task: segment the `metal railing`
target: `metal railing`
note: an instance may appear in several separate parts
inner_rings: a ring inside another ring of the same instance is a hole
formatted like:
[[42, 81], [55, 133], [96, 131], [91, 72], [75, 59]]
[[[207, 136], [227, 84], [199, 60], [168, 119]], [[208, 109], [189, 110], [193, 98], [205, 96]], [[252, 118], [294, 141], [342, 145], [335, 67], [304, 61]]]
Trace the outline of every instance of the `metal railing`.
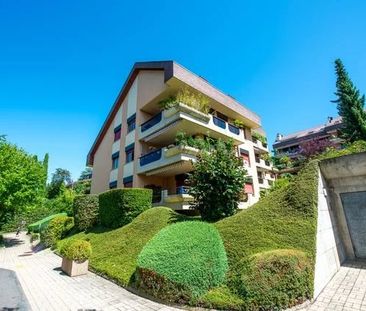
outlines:
[[139, 160], [140, 162], [140, 166], [143, 166], [156, 161], [160, 160], [162, 155], [162, 149], [157, 149], [145, 155], [141, 156]]
[[180, 187], [176, 187], [176, 194], [188, 194], [189, 192], [189, 186], [178, 186]]
[[231, 124], [228, 124], [228, 127], [230, 132], [235, 134], [238, 135], [240, 134], [240, 129], [237, 127]]
[[217, 126], [223, 129], [226, 129], [226, 122], [220, 118], [219, 118], [215, 116], [213, 116], [213, 123]]
[[147, 121], [141, 124], [141, 132], [143, 132], [147, 130], [160, 122], [162, 118], [162, 112], [159, 112], [159, 113], [151, 118]]

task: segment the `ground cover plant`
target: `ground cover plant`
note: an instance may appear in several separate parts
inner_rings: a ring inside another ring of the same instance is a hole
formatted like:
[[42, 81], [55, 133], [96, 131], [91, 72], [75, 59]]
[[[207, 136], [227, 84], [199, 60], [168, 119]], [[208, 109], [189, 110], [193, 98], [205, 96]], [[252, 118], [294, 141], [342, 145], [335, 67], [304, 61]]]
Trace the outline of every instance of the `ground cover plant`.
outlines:
[[194, 298], [202, 295], [209, 289], [218, 286], [223, 283], [228, 266], [226, 254], [222, 241], [219, 234], [213, 225], [199, 221], [187, 221], [171, 225], [163, 229], [148, 242], [143, 249], [138, 258], [138, 265], [137, 276], [138, 286], [154, 296], [165, 300], [181, 302], [190, 297]]
[[112, 230], [107, 228], [97, 227], [87, 231], [76, 234], [59, 242], [58, 250], [64, 242], [73, 239], [82, 239], [87, 240], [91, 243], [93, 251], [91, 256], [89, 265], [92, 270], [113, 280], [123, 286], [128, 286], [134, 281], [134, 275], [137, 265], [137, 258], [142, 249], [149, 240], [163, 228], [172, 223], [187, 219], [187, 218], [176, 213], [171, 209], [164, 207], [155, 207], [145, 211], [138, 216], [129, 224], [123, 227]]

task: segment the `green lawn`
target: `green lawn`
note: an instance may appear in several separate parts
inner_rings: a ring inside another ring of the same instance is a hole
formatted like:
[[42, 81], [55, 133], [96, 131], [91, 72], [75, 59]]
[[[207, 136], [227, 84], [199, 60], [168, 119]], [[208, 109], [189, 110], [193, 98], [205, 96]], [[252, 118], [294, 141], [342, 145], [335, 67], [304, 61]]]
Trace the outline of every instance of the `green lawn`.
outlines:
[[[92, 246], [92, 255], [90, 261], [91, 268], [124, 286], [128, 286], [136, 269], [137, 258], [142, 249], [151, 238], [163, 228], [172, 223], [185, 219], [186, 217], [179, 215], [170, 209], [165, 207], [154, 207], [144, 212], [137, 217], [129, 224], [123, 227], [116, 229], [108, 229], [97, 227], [86, 233], [79, 233], [69, 238], [81, 238], [89, 240]], [[59, 242], [59, 248], [64, 240]]]

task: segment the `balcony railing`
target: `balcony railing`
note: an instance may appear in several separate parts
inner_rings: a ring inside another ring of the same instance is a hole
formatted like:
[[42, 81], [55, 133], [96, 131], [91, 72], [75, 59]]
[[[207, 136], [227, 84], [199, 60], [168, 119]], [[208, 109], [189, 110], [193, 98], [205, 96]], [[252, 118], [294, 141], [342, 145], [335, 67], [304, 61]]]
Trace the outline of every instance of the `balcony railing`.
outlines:
[[159, 112], [159, 113], [151, 118], [147, 121], [142, 124], [141, 125], [141, 132], [143, 132], [147, 130], [157, 124], [162, 120], [162, 112]]
[[237, 127], [231, 124], [228, 124], [228, 127], [230, 132], [235, 134], [238, 135], [240, 134], [240, 129]]
[[213, 123], [217, 126], [223, 129], [226, 129], [226, 122], [220, 118], [219, 118], [215, 116], [213, 116]]
[[176, 187], [176, 194], [188, 194], [189, 190], [189, 187], [187, 186], [178, 186], [180, 187]]
[[139, 162], [140, 160], [140, 166], [143, 166], [156, 161], [160, 160], [162, 155], [162, 149], [158, 149], [140, 157]]

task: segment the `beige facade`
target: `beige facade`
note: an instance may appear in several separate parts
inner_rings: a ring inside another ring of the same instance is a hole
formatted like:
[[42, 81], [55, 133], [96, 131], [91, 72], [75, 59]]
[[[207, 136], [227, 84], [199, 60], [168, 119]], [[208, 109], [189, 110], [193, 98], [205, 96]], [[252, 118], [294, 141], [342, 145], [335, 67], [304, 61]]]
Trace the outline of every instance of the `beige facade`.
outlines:
[[[191, 171], [198, 151], [190, 147], [175, 146], [175, 138], [178, 131], [194, 136], [204, 135], [225, 140], [232, 139], [237, 149], [238, 156], [242, 157], [250, 179], [244, 188], [247, 193], [245, 201], [240, 204], [243, 209], [259, 200], [260, 190], [269, 188], [274, 179], [271, 166], [263, 160], [262, 155], [268, 153], [268, 146], [252, 138], [251, 133], [255, 131], [261, 131], [260, 117], [212, 86], [207, 81], [174, 62], [162, 62], [136, 63], [131, 72], [88, 155], [88, 164], [93, 166], [93, 172], [91, 193], [99, 193], [117, 187], [146, 187], [154, 189], [156, 203], [178, 209], [188, 209], [193, 199], [187, 194], [187, 188], [184, 182], [185, 174]], [[160, 101], [175, 95], [180, 90], [186, 88], [195, 93], [200, 93], [208, 97], [211, 110], [209, 114], [203, 113], [181, 102], [174, 107], [163, 110], [157, 105]], [[244, 130], [233, 125], [234, 120], [239, 120], [245, 125]]]

